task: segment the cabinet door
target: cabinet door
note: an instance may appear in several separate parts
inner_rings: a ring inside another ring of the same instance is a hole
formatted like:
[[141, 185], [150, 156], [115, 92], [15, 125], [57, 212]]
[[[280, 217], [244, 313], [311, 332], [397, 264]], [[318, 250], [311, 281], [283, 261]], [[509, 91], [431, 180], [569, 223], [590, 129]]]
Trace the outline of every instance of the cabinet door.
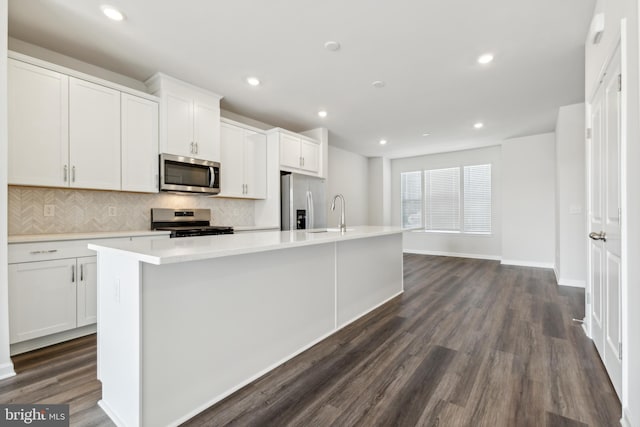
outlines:
[[121, 165], [122, 191], [158, 192], [158, 103], [135, 96], [123, 93], [121, 97], [121, 116], [122, 120], [121, 149]]
[[207, 160], [220, 162], [220, 112], [219, 105], [214, 105], [211, 103], [206, 103], [196, 99], [194, 102], [194, 134], [195, 150], [194, 157]]
[[193, 103], [191, 98], [173, 93], [167, 93], [165, 97], [166, 119], [166, 145], [161, 152], [188, 157], [195, 157], [194, 139], [193, 128], [194, 124], [193, 119]]
[[244, 160], [245, 182], [246, 187], [245, 196], [256, 199], [265, 199], [267, 195], [267, 164], [266, 135], [246, 130], [245, 133], [245, 149]]
[[319, 169], [320, 145], [303, 139], [301, 142], [302, 169], [314, 172], [318, 172]]
[[116, 190], [120, 190], [120, 134], [121, 130], [120, 121], [120, 92], [103, 86], [70, 77], [69, 85], [70, 109], [69, 118], [71, 183], [71, 187]]
[[15, 343], [75, 328], [76, 324], [76, 258], [68, 259], [15, 264], [9, 265], [9, 296], [10, 342]]
[[245, 192], [244, 169], [244, 130], [236, 126], [225, 124], [221, 124], [221, 163], [220, 170], [221, 178], [220, 182], [221, 188], [220, 196], [233, 197], [244, 197]]
[[67, 76], [42, 68], [11, 59], [8, 62], [8, 180], [9, 184], [53, 186], [68, 186], [68, 174], [65, 176], [65, 167], [68, 167], [68, 88], [69, 80]]
[[76, 298], [77, 302], [76, 311], [77, 327], [83, 326], [96, 323], [97, 319], [97, 256], [77, 258], [77, 289]]
[[280, 165], [285, 167], [296, 168], [300, 168], [301, 166], [300, 138], [285, 134], [280, 134]]

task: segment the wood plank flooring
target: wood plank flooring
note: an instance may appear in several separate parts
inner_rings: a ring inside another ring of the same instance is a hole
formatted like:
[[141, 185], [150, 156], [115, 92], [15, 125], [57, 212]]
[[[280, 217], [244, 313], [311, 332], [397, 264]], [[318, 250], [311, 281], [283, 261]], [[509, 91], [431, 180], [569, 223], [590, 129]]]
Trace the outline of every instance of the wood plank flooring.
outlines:
[[[619, 426], [621, 407], [592, 343], [571, 319], [583, 317], [583, 290], [557, 287], [551, 270], [503, 266], [494, 261], [412, 255], [404, 255], [405, 293], [190, 420], [185, 426], [535, 426]], [[95, 340], [93, 336], [14, 357], [17, 376], [0, 382], [0, 402], [39, 403], [70, 403], [72, 426], [113, 426], [96, 404], [100, 396], [100, 383], [96, 380]]]

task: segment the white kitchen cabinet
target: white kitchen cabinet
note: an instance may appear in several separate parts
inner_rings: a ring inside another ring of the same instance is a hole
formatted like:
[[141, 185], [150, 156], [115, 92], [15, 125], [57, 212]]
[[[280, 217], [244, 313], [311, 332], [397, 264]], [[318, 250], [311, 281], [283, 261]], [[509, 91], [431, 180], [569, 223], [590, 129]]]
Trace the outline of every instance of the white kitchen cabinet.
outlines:
[[221, 192], [218, 196], [257, 199], [266, 199], [267, 191], [266, 185], [267, 163], [266, 137], [263, 133], [241, 125], [224, 122], [221, 125]]
[[71, 329], [76, 327], [76, 259], [62, 259], [9, 265], [9, 294], [10, 340], [11, 344]]
[[157, 98], [106, 81], [17, 53], [10, 52], [8, 63], [8, 78], [9, 184], [97, 189], [156, 192], [158, 125]]
[[121, 97], [121, 187], [122, 191], [158, 192], [158, 120], [159, 110], [158, 103], [150, 100], [123, 93]]
[[95, 252], [88, 249], [87, 245], [92, 241], [119, 243], [132, 240], [168, 238], [168, 234], [159, 233], [149, 236], [122, 237], [101, 239], [52, 241], [27, 243], [12, 243], [8, 246], [10, 342], [12, 346], [12, 353], [28, 351], [58, 342], [95, 332], [95, 328], [86, 329], [97, 322], [97, 263]]
[[18, 185], [68, 186], [68, 159], [69, 154], [68, 147], [69, 130], [68, 115], [69, 100], [68, 95], [69, 77], [63, 74], [9, 58], [8, 63], [8, 136], [9, 140], [8, 155], [8, 183]]
[[79, 79], [71, 77], [69, 83], [69, 146], [70, 186], [76, 188], [85, 188], [115, 190], [120, 190], [120, 134], [121, 130], [120, 121], [120, 92], [113, 89]]
[[78, 258], [76, 265], [77, 280], [76, 293], [76, 326], [79, 327], [96, 323], [97, 319], [97, 256], [86, 257]]
[[146, 83], [151, 92], [161, 97], [161, 119], [160, 140], [161, 152], [176, 155], [220, 162], [220, 102], [221, 96], [157, 72]]
[[320, 173], [321, 153], [320, 143], [308, 137], [286, 131], [279, 130], [280, 154], [280, 165], [282, 170], [307, 174], [316, 175]]

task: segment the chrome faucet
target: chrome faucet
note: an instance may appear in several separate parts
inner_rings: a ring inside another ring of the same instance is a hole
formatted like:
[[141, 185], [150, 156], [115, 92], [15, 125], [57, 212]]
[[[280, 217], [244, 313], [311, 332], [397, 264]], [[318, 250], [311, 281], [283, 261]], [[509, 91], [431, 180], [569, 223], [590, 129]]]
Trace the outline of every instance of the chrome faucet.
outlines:
[[345, 219], [345, 202], [344, 198], [342, 194], [338, 194], [334, 196], [331, 206], [331, 210], [334, 211], [335, 207], [336, 199], [340, 199], [341, 201], [341, 210], [339, 228], [340, 232], [344, 233], [347, 229]]

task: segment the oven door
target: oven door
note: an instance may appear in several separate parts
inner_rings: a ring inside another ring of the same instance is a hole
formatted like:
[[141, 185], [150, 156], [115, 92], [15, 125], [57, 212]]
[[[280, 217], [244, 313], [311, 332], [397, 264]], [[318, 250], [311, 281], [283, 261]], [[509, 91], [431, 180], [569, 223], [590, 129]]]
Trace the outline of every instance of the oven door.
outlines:
[[218, 194], [220, 191], [220, 164], [216, 162], [167, 154], [160, 154], [160, 191], [183, 192], [208, 195], [212, 194]]

